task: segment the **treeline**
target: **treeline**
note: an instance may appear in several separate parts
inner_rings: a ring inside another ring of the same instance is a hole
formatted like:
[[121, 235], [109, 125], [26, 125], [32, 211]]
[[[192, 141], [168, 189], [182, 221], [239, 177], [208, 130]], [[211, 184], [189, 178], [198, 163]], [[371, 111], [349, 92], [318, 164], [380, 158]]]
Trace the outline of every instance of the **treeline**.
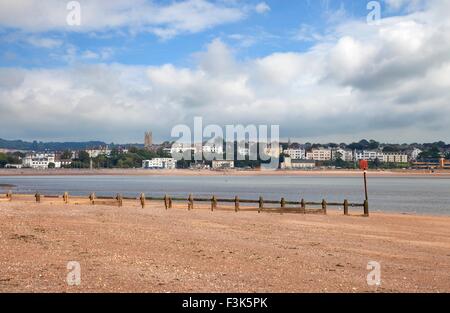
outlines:
[[20, 140], [6, 140], [0, 138], [0, 148], [5, 149], [17, 150], [36, 151], [44, 151], [48, 150], [52, 151], [75, 150], [84, 150], [100, 146], [105, 146], [106, 143], [99, 141], [77, 142], [37, 142], [39, 141], [28, 142]]
[[[139, 168], [143, 166], [141, 161], [159, 157], [171, 157], [163, 151], [163, 147], [154, 151], [150, 151], [136, 147], [130, 147], [127, 153], [121, 153], [119, 149], [113, 148], [110, 155], [102, 155], [92, 158], [92, 166], [95, 168]], [[71, 168], [89, 168], [91, 163], [90, 155], [85, 151], [80, 151], [77, 158], [73, 159], [71, 165], [65, 166]], [[70, 151], [64, 151], [61, 157], [63, 158], [69, 155]]]
[[21, 162], [21, 158], [25, 157], [24, 156], [24, 154], [19, 152], [15, 152], [13, 153], [0, 153], [0, 168], [4, 168], [6, 165], [7, 164], [20, 164]]

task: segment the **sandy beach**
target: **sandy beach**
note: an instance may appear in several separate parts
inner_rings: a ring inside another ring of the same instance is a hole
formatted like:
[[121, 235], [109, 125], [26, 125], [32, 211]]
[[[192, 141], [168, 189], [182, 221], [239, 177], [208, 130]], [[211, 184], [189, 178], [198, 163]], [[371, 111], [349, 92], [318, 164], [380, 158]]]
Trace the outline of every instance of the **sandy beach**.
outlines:
[[[38, 176], [95, 175], [116, 175], [139, 176], [326, 176], [333, 177], [344, 176], [348, 177], [357, 176], [361, 176], [362, 172], [358, 170], [330, 170], [326, 169], [308, 170], [276, 170], [272, 171], [264, 170], [241, 170], [237, 169], [231, 170], [194, 170], [188, 169], [156, 170], [142, 169], [95, 169], [91, 170], [87, 169], [0, 169], [0, 176]], [[437, 170], [433, 172], [426, 170], [403, 170], [369, 170], [369, 176], [387, 177], [408, 176], [435, 177], [441, 177], [450, 178], [450, 170]]]
[[[339, 211], [330, 211], [327, 216], [319, 215], [276, 214], [249, 212], [210, 211], [197, 209], [188, 212], [184, 204], [170, 210], [163, 209], [160, 203], [150, 203], [144, 210], [134, 202], [125, 202], [123, 207], [98, 205], [94, 206], [84, 203], [66, 205], [58, 201], [47, 200], [39, 204], [28, 201], [0, 202], [0, 292], [235, 292], [450, 292], [450, 218], [373, 213], [369, 219], [356, 215], [346, 217]], [[81, 286], [68, 286], [66, 282], [68, 261], [78, 261], [81, 266]], [[367, 265], [371, 260], [381, 263], [381, 286], [367, 286], [366, 277], [369, 272]]]

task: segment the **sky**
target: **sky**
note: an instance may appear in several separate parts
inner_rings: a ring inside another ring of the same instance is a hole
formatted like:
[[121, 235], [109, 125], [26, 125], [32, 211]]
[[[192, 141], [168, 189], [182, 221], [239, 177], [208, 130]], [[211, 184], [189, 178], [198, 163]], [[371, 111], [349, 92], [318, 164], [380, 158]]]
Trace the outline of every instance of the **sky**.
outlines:
[[221, 0], [153, 1], [137, 0], [79, 0], [80, 25], [72, 25], [79, 13], [67, 0], [1, 0], [0, 5], [0, 138], [51, 141], [74, 141], [101, 140], [107, 142], [143, 142], [145, 130], [152, 130], [155, 141], [171, 140], [171, 129], [180, 124], [192, 125], [195, 116], [202, 117], [204, 125], [280, 125], [281, 138], [301, 142], [352, 142], [363, 138], [395, 143], [412, 142], [450, 141], [450, 18], [450, 0], [395, 0], [373, 1], [355, 0], [253, 1]]

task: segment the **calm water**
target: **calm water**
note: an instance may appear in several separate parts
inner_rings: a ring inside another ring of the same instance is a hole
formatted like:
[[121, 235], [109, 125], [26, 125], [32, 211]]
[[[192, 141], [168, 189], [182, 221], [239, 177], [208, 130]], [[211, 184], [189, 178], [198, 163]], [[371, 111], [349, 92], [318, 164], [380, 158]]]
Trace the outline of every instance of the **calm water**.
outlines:
[[[62, 194], [65, 190], [75, 195], [87, 195], [93, 191], [100, 195], [113, 195], [120, 193], [129, 196], [135, 196], [142, 192], [149, 196], [161, 196], [166, 193], [175, 196], [187, 197], [189, 193], [199, 196], [215, 196], [232, 197], [238, 195], [242, 198], [256, 199], [261, 195], [266, 199], [277, 200], [283, 197], [290, 200], [299, 200], [302, 196], [308, 201], [321, 201], [324, 197], [328, 201], [342, 201], [347, 198], [350, 202], [362, 203], [364, 196], [363, 183], [362, 178], [354, 177], [299, 177], [295, 176], [253, 177], [214, 177], [144, 176], [140, 177], [130, 176], [34, 176], [30, 177], [0, 177], [0, 190], [2, 184], [9, 184], [17, 186], [12, 188], [13, 192], [33, 193], [37, 191], [49, 194]], [[371, 211], [400, 212], [426, 214], [450, 215], [450, 179], [444, 178], [402, 177], [370, 177], [369, 182], [369, 197]]]

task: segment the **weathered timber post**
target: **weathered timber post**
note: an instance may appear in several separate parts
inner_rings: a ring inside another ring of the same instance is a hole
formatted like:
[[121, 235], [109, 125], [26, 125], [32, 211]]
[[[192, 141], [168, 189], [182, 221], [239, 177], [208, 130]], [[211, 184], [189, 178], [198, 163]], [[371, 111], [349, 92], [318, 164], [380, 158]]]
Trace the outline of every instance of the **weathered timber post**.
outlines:
[[146, 194], [142, 193], [140, 195], [139, 201], [140, 199], [141, 206], [143, 210], [145, 207], [145, 199], [146, 201], [145, 196], [145, 195]]
[[168, 201], [168, 205], [169, 209], [172, 209], [172, 199], [169, 195]]
[[164, 197], [164, 201], [165, 209], [167, 210], [169, 206], [169, 201], [167, 193]]
[[194, 209], [194, 203], [193, 196], [191, 193], [188, 198], [188, 210], [190, 210]]
[[239, 198], [237, 195], [235, 198], [235, 212], [238, 212], [239, 210], [239, 204], [240, 206], [239, 202]]
[[302, 197], [301, 202], [301, 209], [304, 214], [306, 214], [306, 206], [305, 201]]
[[262, 210], [264, 205], [264, 201], [262, 195], [259, 199], [259, 206], [258, 213], [261, 213]]
[[323, 214], [327, 214], [327, 203], [325, 199], [323, 199], [322, 204], [322, 206]]
[[344, 215], [348, 215], [348, 213], [349, 205], [348, 200], [344, 200], [344, 205], [343, 203], [344, 209]]
[[63, 200], [65, 204], [68, 204], [69, 199], [69, 195], [68, 192], [64, 192], [63, 196]]
[[211, 211], [214, 211], [217, 207], [217, 200], [215, 196], [213, 195], [212, 199], [211, 200]]
[[89, 196], [90, 201], [93, 206], [94, 204], [95, 198], [95, 194], [93, 191]]
[[369, 204], [368, 200], [365, 200], [364, 203], [364, 216], [367, 217], [369, 216]]
[[368, 201], [368, 195], [367, 180], [367, 170], [364, 170], [364, 179], [365, 195], [365, 200]]
[[12, 199], [12, 192], [10, 189], [6, 194], [6, 198], [9, 199], [10, 202]]
[[39, 203], [41, 202], [41, 196], [39, 192], [38, 191], [35, 195], [36, 202]]
[[286, 205], [286, 202], [284, 196], [282, 199], [281, 197], [280, 206], [281, 204], [281, 209], [285, 209]]
[[121, 194], [117, 194], [116, 197], [117, 202], [118, 200], [118, 206], [121, 207], [122, 207], [123, 203], [123, 198]]

